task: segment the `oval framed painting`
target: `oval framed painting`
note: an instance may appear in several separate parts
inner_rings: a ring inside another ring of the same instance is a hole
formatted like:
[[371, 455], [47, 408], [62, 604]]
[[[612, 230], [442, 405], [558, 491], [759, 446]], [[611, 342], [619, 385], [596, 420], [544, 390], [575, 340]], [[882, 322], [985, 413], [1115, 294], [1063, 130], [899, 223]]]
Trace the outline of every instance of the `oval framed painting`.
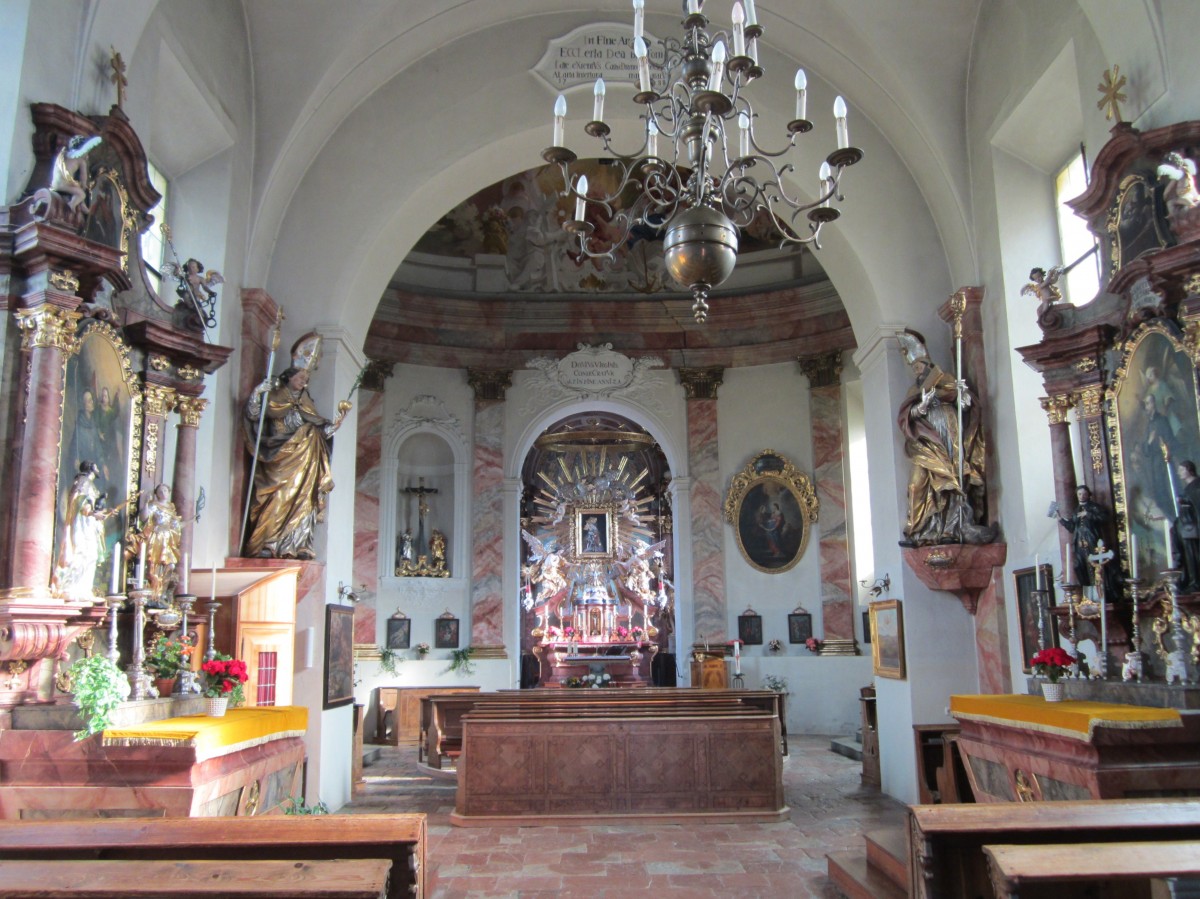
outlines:
[[757, 570], [767, 573], [783, 573], [793, 568], [804, 554], [812, 527], [817, 521], [820, 506], [811, 479], [795, 468], [789, 460], [772, 450], [765, 450], [753, 458], [741, 472], [733, 477], [725, 502], [725, 518], [735, 529], [739, 549], [747, 563]]

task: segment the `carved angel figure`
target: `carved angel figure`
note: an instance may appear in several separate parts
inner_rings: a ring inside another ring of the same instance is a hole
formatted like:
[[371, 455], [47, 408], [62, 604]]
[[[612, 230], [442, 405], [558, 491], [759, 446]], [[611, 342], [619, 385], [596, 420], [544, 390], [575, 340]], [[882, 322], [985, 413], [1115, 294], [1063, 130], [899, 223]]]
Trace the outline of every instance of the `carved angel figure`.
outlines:
[[181, 266], [173, 262], [166, 263], [163, 267], [165, 273], [175, 278], [178, 284], [176, 292], [181, 304], [188, 309], [197, 313], [208, 328], [216, 323], [213, 314], [217, 294], [213, 286], [224, 283], [222, 274], [214, 269], [206, 271], [204, 265], [194, 257], [189, 259]]
[[103, 141], [100, 136], [89, 136], [77, 135], [71, 137], [56, 157], [51, 178], [50, 189], [67, 197], [68, 207], [73, 213], [86, 199], [86, 193], [89, 186], [86, 156]]
[[567, 581], [562, 568], [563, 559], [554, 542], [549, 540], [544, 543], [523, 529], [522, 536], [529, 547], [533, 561], [524, 572], [530, 584], [537, 584], [537, 596], [532, 601], [538, 608], [539, 627], [544, 627], [549, 619], [549, 603], [567, 588]]
[[1197, 190], [1196, 179], [1197, 168], [1195, 162], [1182, 156], [1179, 152], [1171, 151], [1157, 169], [1158, 178], [1167, 180], [1164, 192], [1164, 198], [1169, 216], [1173, 216], [1182, 211], [1188, 210], [1200, 205], [1200, 191]]

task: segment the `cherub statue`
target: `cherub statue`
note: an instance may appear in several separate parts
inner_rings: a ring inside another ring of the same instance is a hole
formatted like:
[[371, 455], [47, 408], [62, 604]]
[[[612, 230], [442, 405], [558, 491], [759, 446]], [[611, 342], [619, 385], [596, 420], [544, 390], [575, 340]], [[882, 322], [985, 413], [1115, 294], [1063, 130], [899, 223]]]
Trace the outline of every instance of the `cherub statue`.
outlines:
[[1185, 241], [1200, 236], [1200, 192], [1196, 184], [1197, 164], [1175, 150], [1167, 154], [1157, 170], [1159, 181], [1165, 181], [1163, 196], [1167, 211], [1167, 216], [1178, 240]]
[[215, 324], [214, 310], [217, 294], [213, 287], [224, 282], [223, 276], [216, 270], [206, 270], [200, 261], [192, 257], [181, 265], [174, 262], [167, 262], [163, 267], [165, 273], [176, 279], [178, 285], [176, 291], [180, 304], [190, 311], [195, 312], [208, 328]]
[[74, 224], [82, 225], [83, 217], [89, 210], [87, 195], [91, 186], [88, 172], [87, 155], [103, 141], [99, 135], [76, 135], [71, 137], [55, 157], [48, 186], [34, 191], [29, 210], [36, 219], [65, 219]]
[[1041, 267], [1034, 267], [1030, 272], [1030, 282], [1022, 287], [1021, 294], [1035, 297], [1039, 302], [1037, 313], [1037, 321], [1044, 326], [1048, 326], [1051, 322], [1047, 315], [1055, 304], [1063, 301], [1063, 296], [1058, 286], [1059, 279], [1064, 272], [1063, 266], [1052, 266], [1048, 271]]
[[537, 596], [530, 602], [536, 607], [540, 627], [544, 627], [549, 620], [549, 608], [551, 601], [567, 588], [567, 580], [562, 568], [563, 559], [559, 553], [553, 540], [548, 540], [544, 543], [526, 531], [522, 530], [522, 536], [529, 547], [533, 561], [523, 572], [531, 584], [537, 584]]

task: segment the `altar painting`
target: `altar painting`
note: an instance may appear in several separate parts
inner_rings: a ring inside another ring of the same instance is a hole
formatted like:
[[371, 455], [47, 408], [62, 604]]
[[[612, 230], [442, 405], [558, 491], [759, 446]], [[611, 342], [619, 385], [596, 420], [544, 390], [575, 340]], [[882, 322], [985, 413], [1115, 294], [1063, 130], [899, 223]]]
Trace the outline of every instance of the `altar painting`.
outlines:
[[62, 438], [60, 446], [58, 488], [56, 511], [56, 546], [61, 547], [66, 527], [67, 501], [75, 477], [83, 462], [94, 462], [99, 470], [94, 483], [107, 508], [120, 510], [104, 520], [104, 530], [94, 585], [98, 595], [104, 595], [112, 566], [111, 553], [129, 525], [129, 503], [136, 500], [137, 485], [134, 452], [141, 421], [141, 395], [130, 363], [129, 352], [113, 328], [101, 322], [92, 322], [85, 326], [80, 338], [80, 349], [65, 364]]
[[757, 455], [733, 480], [725, 501], [725, 518], [734, 526], [738, 546], [745, 560], [755, 569], [768, 573], [783, 573], [794, 567], [804, 553], [812, 526], [817, 520], [819, 504], [810, 478], [796, 469], [787, 459], [769, 449]]
[[1176, 326], [1160, 319], [1141, 326], [1126, 343], [1121, 362], [1115, 375], [1108, 417], [1114, 476], [1114, 502], [1127, 572], [1130, 568], [1131, 535], [1137, 538], [1137, 567], [1142, 577], [1169, 567], [1165, 530], [1177, 518], [1176, 497], [1181, 488], [1175, 467], [1187, 459], [1200, 465], [1200, 416], [1194, 367]]

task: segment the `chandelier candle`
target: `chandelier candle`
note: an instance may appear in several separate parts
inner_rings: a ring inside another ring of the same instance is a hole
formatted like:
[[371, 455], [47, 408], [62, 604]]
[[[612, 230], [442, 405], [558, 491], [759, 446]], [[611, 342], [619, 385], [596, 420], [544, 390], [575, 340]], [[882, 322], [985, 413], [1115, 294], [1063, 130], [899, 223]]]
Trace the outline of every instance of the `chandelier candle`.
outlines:
[[639, 37], [634, 40], [634, 50], [637, 61], [638, 69], [640, 91], [647, 94], [650, 90], [650, 79], [648, 51], [644, 38]]
[[745, 14], [745, 24], [748, 26], [755, 26], [758, 24], [754, 2], [754, 0], [745, 0], [744, 4]]
[[564, 123], [567, 112], [567, 104], [565, 96], [560, 93], [557, 98], [554, 107], [554, 117], [553, 132], [554, 146], [561, 146], [564, 139]]
[[807, 77], [803, 67], [797, 70], [794, 81], [794, 85], [797, 93], [796, 100], [796, 121], [806, 121], [807, 83]]
[[632, 0], [634, 12], [634, 35], [635, 39], [643, 36], [644, 30], [644, 10], [645, 0]]
[[732, 9], [733, 53], [735, 57], [745, 56], [745, 35], [744, 31], [745, 19], [745, 13], [741, 2], [735, 2]]
[[708, 83], [708, 90], [714, 92], [719, 91], [724, 73], [725, 65], [727, 55], [725, 44], [718, 40], [712, 51], [712, 68]]
[[819, 178], [820, 182], [819, 195], [823, 197], [822, 207], [829, 207], [832, 199], [832, 172], [829, 166], [828, 162], [822, 162], [819, 172]]
[[599, 122], [603, 122], [603, 114], [606, 88], [603, 78], [597, 78], [594, 88], [594, 105], [593, 120]]
[[576, 188], [577, 194], [575, 212], [575, 219], [581, 222], [584, 218], [586, 199], [588, 188], [588, 180], [586, 175], [581, 175], [578, 180]]
[[838, 149], [846, 149], [849, 145], [848, 137], [847, 114], [847, 108], [843, 98], [839, 95], [835, 101], [833, 109], [836, 121], [836, 127], [837, 143]]

